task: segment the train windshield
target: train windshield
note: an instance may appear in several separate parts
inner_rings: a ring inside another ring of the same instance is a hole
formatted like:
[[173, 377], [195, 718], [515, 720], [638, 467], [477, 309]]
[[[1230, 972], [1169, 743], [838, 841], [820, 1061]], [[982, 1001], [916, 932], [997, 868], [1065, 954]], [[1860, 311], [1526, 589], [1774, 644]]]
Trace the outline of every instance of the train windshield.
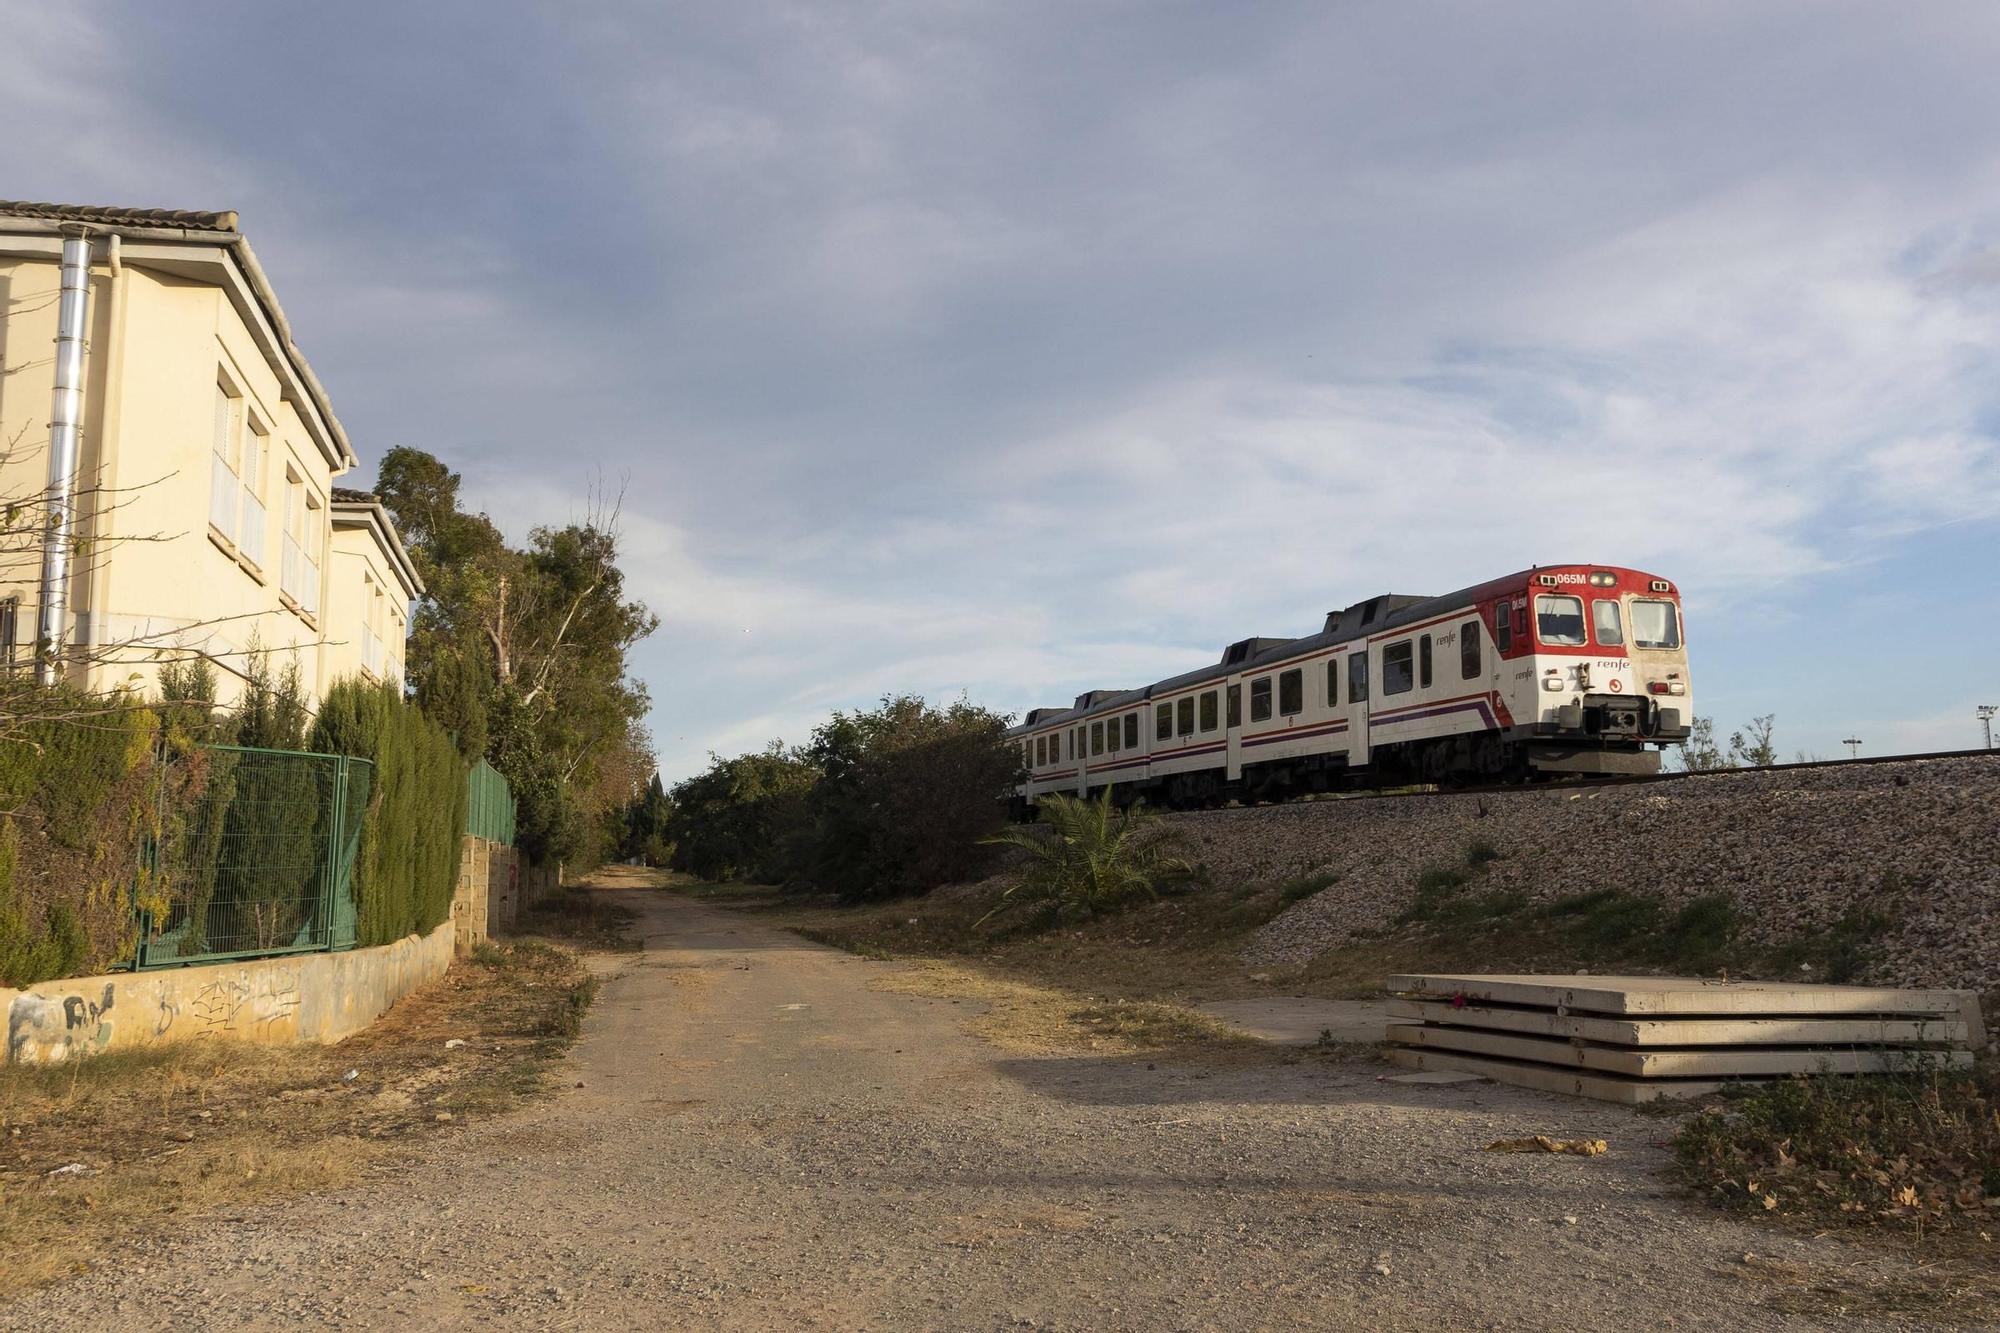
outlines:
[[1676, 606], [1671, 602], [1659, 600], [1634, 600], [1631, 606], [1631, 616], [1634, 644], [1640, 648], [1659, 649], [1677, 649], [1682, 645]]
[[1544, 595], [1536, 598], [1538, 638], [1545, 644], [1567, 646], [1583, 646], [1586, 641], [1583, 603], [1579, 597], [1564, 595]]

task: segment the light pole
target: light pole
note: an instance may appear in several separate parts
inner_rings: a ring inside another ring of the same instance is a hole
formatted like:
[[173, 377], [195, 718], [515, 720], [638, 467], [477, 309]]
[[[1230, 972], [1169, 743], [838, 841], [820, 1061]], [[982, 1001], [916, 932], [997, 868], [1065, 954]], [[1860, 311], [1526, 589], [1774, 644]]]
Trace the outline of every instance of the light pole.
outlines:
[[1976, 707], [1976, 712], [1984, 730], [1984, 746], [1989, 749], [1993, 748], [1993, 732], [1992, 721], [1996, 713], [2000, 713], [2000, 705], [1980, 705]]
[[1858, 752], [1860, 747], [1863, 743], [1861, 739], [1852, 737], [1844, 739], [1842, 743], [1850, 747], [1850, 759], [1858, 759]]

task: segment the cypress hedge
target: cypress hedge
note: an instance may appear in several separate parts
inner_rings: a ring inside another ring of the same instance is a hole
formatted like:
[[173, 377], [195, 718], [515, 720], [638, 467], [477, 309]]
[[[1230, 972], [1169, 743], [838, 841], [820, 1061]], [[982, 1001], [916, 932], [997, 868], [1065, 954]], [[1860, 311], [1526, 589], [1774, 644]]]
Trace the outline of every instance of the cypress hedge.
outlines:
[[307, 743], [310, 750], [371, 759], [374, 771], [355, 874], [359, 946], [381, 945], [434, 928], [449, 916], [467, 810], [466, 770], [450, 734], [403, 698], [398, 686], [347, 679], [334, 683], [325, 695]]

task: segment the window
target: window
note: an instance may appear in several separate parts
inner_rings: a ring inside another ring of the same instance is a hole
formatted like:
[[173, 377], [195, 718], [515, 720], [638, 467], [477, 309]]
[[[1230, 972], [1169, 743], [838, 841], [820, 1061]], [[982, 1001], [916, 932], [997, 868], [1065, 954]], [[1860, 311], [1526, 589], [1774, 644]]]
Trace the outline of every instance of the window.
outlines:
[[1678, 649], [1681, 645], [1681, 636], [1675, 604], [1662, 600], [1636, 600], [1632, 603], [1633, 641], [1636, 647], [1654, 649]]
[[1078, 759], [1084, 758], [1087, 753], [1087, 726], [1079, 725], [1074, 728], [1072, 742], [1072, 756]]
[[1179, 699], [1176, 704], [1177, 724], [1177, 733], [1183, 737], [1193, 734], [1195, 719], [1195, 699], [1192, 694]]
[[1461, 661], [1462, 678], [1473, 679], [1481, 674], [1481, 622], [1474, 620], [1462, 625], [1460, 631]]
[[266, 508], [263, 501], [269, 457], [269, 436], [262, 423], [252, 416], [244, 439], [241, 472], [241, 520], [236, 538], [240, 554], [260, 568], [265, 564], [266, 533]]
[[18, 638], [18, 623], [20, 599], [17, 595], [0, 602], [0, 670], [11, 670], [16, 664], [16, 645]]
[[322, 512], [319, 499], [309, 491], [302, 478], [288, 466], [286, 475], [285, 532], [280, 588], [308, 616], [317, 615], [320, 572], [317, 557], [319, 550]]
[[1326, 703], [1329, 708], [1337, 708], [1339, 701], [1339, 658], [1328, 659], [1326, 675]]
[[237, 537], [243, 422], [243, 405], [241, 397], [227, 381], [218, 376], [215, 393], [212, 441], [210, 525], [224, 538], [233, 543]]
[[1303, 712], [1303, 668], [1296, 668], [1280, 674], [1278, 678], [1279, 714], [1289, 717]]
[[1548, 645], [1581, 646], [1586, 642], [1584, 630], [1583, 607], [1581, 599], [1575, 596], [1558, 594], [1543, 594], [1536, 598], [1537, 634], [1541, 642]]
[[1094, 756], [1102, 755], [1105, 750], [1104, 724], [1101, 720], [1092, 724], [1090, 730], [1090, 753]]
[[1212, 690], [1201, 694], [1199, 701], [1199, 723], [1201, 732], [1213, 732], [1219, 728], [1219, 695], [1217, 691]]
[[1433, 678], [1433, 647], [1431, 634], [1421, 635], [1418, 644], [1419, 674], [1419, 687], [1425, 689], [1430, 688]]
[[1105, 720], [1107, 752], [1117, 753], [1121, 748], [1121, 724], [1119, 718], [1113, 717]]
[[1496, 606], [1495, 634], [1496, 650], [1503, 655], [1511, 651], [1512, 635], [1511, 607], [1505, 603]]
[[1236, 728], [1242, 726], [1242, 712], [1241, 689], [1240, 684], [1232, 684], [1227, 687], [1226, 696], [1227, 727]]
[[1047, 737], [1043, 736], [1035, 738], [1035, 757], [1033, 761], [1036, 766], [1044, 766], [1048, 761], [1048, 752]]
[[1024, 767], [1032, 767], [1034, 762], [1033, 757], [1033, 746], [1031, 741], [1024, 740], [1023, 745], [1023, 761]]
[[1272, 715], [1272, 679], [1268, 676], [1251, 681], [1250, 700], [1250, 719], [1252, 723], [1269, 720]]
[[1125, 716], [1123, 723], [1125, 749], [1135, 749], [1139, 748], [1140, 715], [1135, 712]]
[[1409, 692], [1414, 686], [1412, 665], [1413, 646], [1409, 640], [1385, 646], [1382, 650], [1382, 665], [1381, 676], [1384, 696]]
[[1595, 600], [1592, 605], [1593, 631], [1599, 646], [1623, 646], [1624, 640], [1619, 603], [1615, 600]]
[[1348, 658], [1348, 667], [1349, 699], [1351, 703], [1363, 702], [1369, 698], [1368, 654], [1365, 648], [1352, 652]]
[[1171, 704], [1159, 704], [1156, 709], [1156, 740], [1162, 741], [1171, 739], [1173, 732], [1173, 712]]

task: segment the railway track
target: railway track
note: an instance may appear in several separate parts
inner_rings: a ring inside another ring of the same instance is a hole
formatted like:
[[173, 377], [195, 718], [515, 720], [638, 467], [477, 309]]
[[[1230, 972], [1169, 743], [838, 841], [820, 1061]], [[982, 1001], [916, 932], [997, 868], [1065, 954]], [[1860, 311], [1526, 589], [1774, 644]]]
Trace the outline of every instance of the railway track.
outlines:
[[2000, 748], [1976, 748], [1970, 749], [1784, 763], [1750, 768], [1737, 767], [1598, 777], [1560, 778], [1542, 782], [1495, 783], [1460, 786], [1413, 785], [1370, 791], [1313, 794], [1288, 800], [1226, 806], [1215, 809], [1162, 810], [1177, 816], [1200, 816], [1259, 806], [1494, 794], [1514, 794], [1559, 791], [1569, 792], [1633, 785], [1648, 785], [1750, 773], [1768, 773], [1986, 757], [2000, 763]]

